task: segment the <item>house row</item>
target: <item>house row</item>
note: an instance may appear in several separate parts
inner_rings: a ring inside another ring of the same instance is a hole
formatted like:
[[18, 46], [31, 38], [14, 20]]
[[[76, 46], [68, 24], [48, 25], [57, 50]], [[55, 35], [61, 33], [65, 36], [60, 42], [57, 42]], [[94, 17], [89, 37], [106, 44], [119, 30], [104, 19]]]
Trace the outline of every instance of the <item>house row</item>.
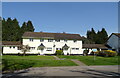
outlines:
[[[21, 50], [21, 45], [28, 45], [30, 49], [31, 50], [25, 53], [28, 54], [38, 54], [42, 55], [47, 54], [55, 54], [57, 50], [63, 50], [64, 55], [65, 55], [74, 54], [72, 55], [79, 54], [83, 54], [83, 51], [87, 49], [89, 50], [89, 54], [92, 50], [93, 52], [93, 49], [97, 49], [102, 50], [107, 49], [109, 48], [104, 45], [100, 44], [82, 44], [82, 38], [79, 34], [75, 34], [61, 33], [55, 33], [39, 32], [25, 32], [22, 37], [22, 42], [17, 42], [3, 41], [2, 44], [2, 50], [3, 54], [13, 54], [24, 53]], [[110, 44], [114, 44], [109, 42], [112, 40], [114, 40], [114, 37], [113, 39], [109, 38], [107, 43], [108, 43], [109, 46], [114, 46]], [[114, 47], [111, 49], [115, 49], [118, 47]], [[116, 35], [117, 36], [116, 34], [112, 34], [112, 35]], [[113, 37], [115, 36], [111, 36], [109, 37]]]

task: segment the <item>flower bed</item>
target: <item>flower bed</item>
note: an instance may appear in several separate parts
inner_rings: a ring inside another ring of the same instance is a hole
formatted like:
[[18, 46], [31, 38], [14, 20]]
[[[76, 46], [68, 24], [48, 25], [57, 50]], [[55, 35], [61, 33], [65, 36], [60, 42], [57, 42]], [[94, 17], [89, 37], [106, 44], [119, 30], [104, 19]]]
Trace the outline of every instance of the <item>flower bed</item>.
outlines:
[[99, 56], [101, 56], [112, 57], [117, 55], [117, 52], [116, 51], [108, 50], [104, 50], [100, 51], [96, 54]]

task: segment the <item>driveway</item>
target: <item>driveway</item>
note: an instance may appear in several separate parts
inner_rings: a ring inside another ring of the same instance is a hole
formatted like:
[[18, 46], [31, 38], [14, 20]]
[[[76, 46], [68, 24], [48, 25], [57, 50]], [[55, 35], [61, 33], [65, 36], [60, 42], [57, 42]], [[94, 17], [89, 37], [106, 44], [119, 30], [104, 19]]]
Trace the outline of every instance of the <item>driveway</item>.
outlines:
[[8, 78], [12, 77], [12, 78], [16, 76], [17, 77], [21, 77], [25, 76], [30, 78], [31, 77], [33, 78], [35, 76], [39, 77], [44, 76], [62, 76], [60, 77], [65, 76], [79, 76], [77, 77], [81, 76], [79, 77], [83, 76], [88, 77], [92, 76], [97, 77], [114, 76], [119, 76], [120, 74], [119, 72], [118, 74], [118, 65], [108, 65], [110, 66], [106, 65], [108, 66], [71, 66], [55, 67], [42, 67], [30, 68], [25, 70], [15, 71], [15, 73], [9, 74], [3, 74], [3, 77], [10, 77]]

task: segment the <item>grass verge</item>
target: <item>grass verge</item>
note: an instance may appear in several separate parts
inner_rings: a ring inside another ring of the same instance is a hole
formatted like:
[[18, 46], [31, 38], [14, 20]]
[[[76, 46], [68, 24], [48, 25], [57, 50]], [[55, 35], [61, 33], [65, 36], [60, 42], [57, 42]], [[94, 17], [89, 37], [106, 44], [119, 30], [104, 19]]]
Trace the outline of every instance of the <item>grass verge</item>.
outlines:
[[42, 67], [57, 66], [76, 66], [76, 64], [70, 60], [69, 59], [63, 60], [55, 60], [53, 56], [9, 56], [5, 55], [7, 56], [3, 56], [2, 61], [2, 69], [3, 71], [7, 71], [12, 72], [16, 70], [24, 69], [32, 67]]
[[[119, 59], [118, 61], [118, 56], [112, 57], [107, 57], [95, 56], [95, 60], [94, 61], [94, 56], [57, 56], [60, 58], [73, 59], [77, 59], [86, 64], [87, 65], [118, 65], [119, 61], [118, 63]], [[119, 63], [119, 65], [120, 65], [120, 64]]]

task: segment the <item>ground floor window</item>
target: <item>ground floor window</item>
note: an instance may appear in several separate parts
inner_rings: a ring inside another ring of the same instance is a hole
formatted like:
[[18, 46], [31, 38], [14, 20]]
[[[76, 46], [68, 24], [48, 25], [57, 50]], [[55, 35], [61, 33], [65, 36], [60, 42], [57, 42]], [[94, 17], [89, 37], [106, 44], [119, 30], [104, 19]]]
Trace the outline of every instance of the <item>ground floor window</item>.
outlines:
[[51, 47], [47, 47], [47, 50], [45, 51], [52, 51], [52, 48]]
[[36, 48], [34, 47], [29, 47], [29, 49], [34, 50]]
[[56, 50], [62, 50], [62, 48], [56, 48]]
[[19, 50], [21, 50], [20, 46], [16, 48]]
[[79, 48], [72, 48], [72, 50], [79, 50]]

